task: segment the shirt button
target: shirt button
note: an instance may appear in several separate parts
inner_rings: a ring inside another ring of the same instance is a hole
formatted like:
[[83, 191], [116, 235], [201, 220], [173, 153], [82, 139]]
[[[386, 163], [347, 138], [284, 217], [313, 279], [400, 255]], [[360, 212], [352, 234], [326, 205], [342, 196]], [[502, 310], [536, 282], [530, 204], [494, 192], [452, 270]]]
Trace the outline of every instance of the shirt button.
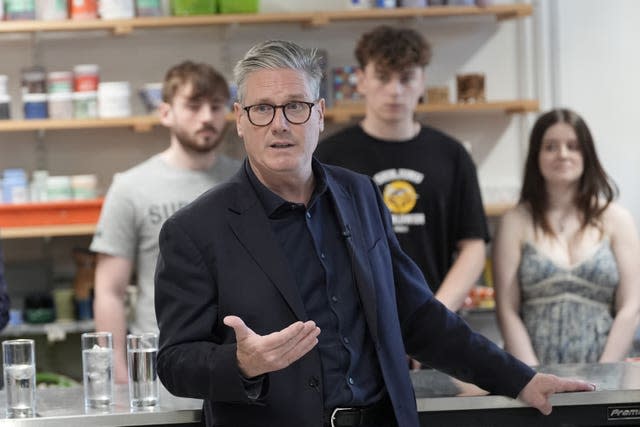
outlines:
[[349, 345], [350, 341], [348, 337], [344, 337], [343, 340], [347, 345], [348, 343]]
[[336, 296], [332, 296], [331, 298], [332, 302], [336, 303], [338, 302], [338, 298]]
[[319, 384], [319, 380], [315, 377], [310, 377], [308, 383], [309, 386], [313, 388], [317, 387]]
[[355, 382], [353, 378], [351, 377], [348, 378], [348, 382], [350, 385], [354, 385]]

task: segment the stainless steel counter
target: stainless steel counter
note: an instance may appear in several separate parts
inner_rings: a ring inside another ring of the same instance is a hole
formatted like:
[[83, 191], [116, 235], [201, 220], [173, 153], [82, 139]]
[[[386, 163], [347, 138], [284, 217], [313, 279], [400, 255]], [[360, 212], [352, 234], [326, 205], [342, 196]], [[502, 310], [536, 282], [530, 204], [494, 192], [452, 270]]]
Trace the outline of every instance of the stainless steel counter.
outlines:
[[99, 427], [132, 426], [148, 426], [181, 425], [199, 424], [202, 405], [201, 400], [180, 398], [172, 395], [161, 386], [158, 406], [148, 409], [132, 410], [129, 406], [128, 389], [126, 385], [117, 385], [114, 394], [114, 403], [108, 411], [104, 410], [85, 409], [83, 398], [83, 388], [79, 386], [67, 388], [53, 387], [37, 390], [37, 417], [32, 418], [10, 419], [5, 419], [6, 407], [6, 398], [4, 389], [0, 393], [0, 426], [74, 427], [94, 426]]
[[[433, 427], [446, 426], [483, 427], [516, 426], [564, 426], [640, 425], [640, 363], [618, 363], [612, 364], [559, 365], [539, 368], [539, 371], [594, 382], [597, 386], [596, 392], [555, 394], [551, 399], [554, 406], [553, 414], [546, 417], [516, 400], [500, 396], [492, 396], [472, 385], [460, 382], [438, 371], [426, 370], [412, 373], [418, 408], [422, 425]], [[74, 427], [79, 426], [113, 427], [118, 426], [154, 426], [167, 425], [182, 426], [198, 424], [200, 419], [201, 401], [174, 397], [161, 387], [160, 405], [152, 409], [135, 411], [129, 408], [127, 387], [119, 384], [116, 388], [114, 404], [108, 412], [84, 409], [82, 387], [40, 389], [37, 393], [37, 418], [4, 419], [6, 400], [4, 391], [0, 392], [0, 426]]]
[[596, 384], [597, 390], [592, 392], [554, 394], [550, 399], [554, 407], [552, 414], [546, 417], [516, 400], [501, 396], [492, 396], [472, 385], [460, 382], [438, 371], [428, 370], [412, 373], [413, 380], [421, 422], [431, 427], [444, 426], [463, 426], [467, 427], [480, 426], [566, 426], [640, 425], [640, 363], [631, 363], [558, 365], [538, 368], [538, 371], [573, 378], [582, 379]]

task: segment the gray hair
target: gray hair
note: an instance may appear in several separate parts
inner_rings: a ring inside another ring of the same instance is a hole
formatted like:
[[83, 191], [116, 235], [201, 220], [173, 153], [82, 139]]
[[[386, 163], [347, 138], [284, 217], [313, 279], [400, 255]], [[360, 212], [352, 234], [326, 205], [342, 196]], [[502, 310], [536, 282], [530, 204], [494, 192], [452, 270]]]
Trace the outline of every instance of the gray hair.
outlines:
[[322, 78], [321, 58], [318, 54], [317, 49], [306, 49], [290, 41], [276, 40], [271, 40], [254, 45], [234, 67], [234, 77], [238, 90], [238, 101], [242, 103], [246, 94], [245, 93], [246, 80], [251, 73], [264, 69], [272, 70], [285, 68], [304, 72], [308, 78], [312, 95], [316, 100], [319, 96], [320, 82]]

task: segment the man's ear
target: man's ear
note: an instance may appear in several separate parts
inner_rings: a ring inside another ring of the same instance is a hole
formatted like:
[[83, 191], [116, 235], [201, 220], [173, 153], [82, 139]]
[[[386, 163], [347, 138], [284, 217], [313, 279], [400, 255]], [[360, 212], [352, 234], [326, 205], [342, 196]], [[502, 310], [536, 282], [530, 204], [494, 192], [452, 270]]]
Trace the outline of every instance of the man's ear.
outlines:
[[243, 133], [241, 127], [240, 122], [242, 115], [244, 112], [240, 103], [234, 102], [233, 107], [233, 111], [235, 116], [236, 128], [237, 133], [240, 138], [243, 138]]
[[158, 107], [158, 112], [160, 119], [161, 124], [169, 128], [173, 126], [174, 121], [173, 112], [170, 104], [165, 102], [161, 102]]
[[357, 83], [356, 88], [358, 93], [363, 96], [366, 96], [365, 83], [365, 81], [366, 77], [363, 69], [361, 68], [357, 68], [356, 71], [356, 81]]

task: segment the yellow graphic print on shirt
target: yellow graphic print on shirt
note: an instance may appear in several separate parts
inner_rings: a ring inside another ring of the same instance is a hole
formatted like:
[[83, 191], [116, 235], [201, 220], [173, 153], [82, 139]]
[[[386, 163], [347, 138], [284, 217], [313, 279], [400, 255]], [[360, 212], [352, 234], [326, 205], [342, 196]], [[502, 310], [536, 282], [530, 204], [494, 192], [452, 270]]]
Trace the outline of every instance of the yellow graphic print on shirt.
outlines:
[[383, 192], [383, 198], [386, 205], [392, 214], [404, 214], [410, 212], [415, 206], [417, 199], [417, 194], [413, 186], [409, 182], [401, 180], [395, 180], [385, 184]]

